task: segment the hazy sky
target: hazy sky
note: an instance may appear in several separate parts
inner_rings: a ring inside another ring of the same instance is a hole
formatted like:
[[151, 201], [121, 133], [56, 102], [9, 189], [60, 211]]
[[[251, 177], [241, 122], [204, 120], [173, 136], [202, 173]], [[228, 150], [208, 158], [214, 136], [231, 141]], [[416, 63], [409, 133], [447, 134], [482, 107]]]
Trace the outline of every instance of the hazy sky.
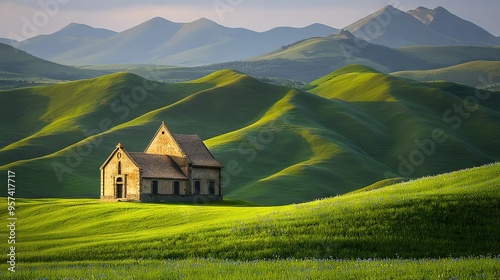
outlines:
[[323, 23], [339, 29], [389, 4], [405, 11], [420, 6], [431, 8], [442, 6], [458, 16], [474, 22], [496, 36], [500, 36], [500, 22], [498, 14], [500, 10], [500, 0], [481, 0], [477, 1], [463, 0], [353, 0], [349, 1], [327, 0], [141, 0], [0, 0], [0, 37], [6, 38], [13, 37], [23, 39], [42, 34], [52, 33], [73, 22], [82, 23], [95, 27], [107, 28], [116, 31], [121, 31], [134, 26], [153, 17], [158, 16], [177, 22], [188, 22], [205, 17], [228, 27], [242, 27], [258, 31], [263, 31], [279, 26], [304, 26], [314, 23]]

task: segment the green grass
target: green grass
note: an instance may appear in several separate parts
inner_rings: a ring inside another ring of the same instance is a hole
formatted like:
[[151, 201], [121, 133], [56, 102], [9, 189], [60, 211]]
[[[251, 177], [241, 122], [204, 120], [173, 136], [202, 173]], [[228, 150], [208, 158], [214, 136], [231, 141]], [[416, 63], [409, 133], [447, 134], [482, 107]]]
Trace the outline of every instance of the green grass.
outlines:
[[[197, 80], [174, 84], [151, 82], [133, 74], [119, 73], [94, 79], [63, 83], [53, 86], [21, 89], [0, 92], [3, 108], [0, 112], [2, 138], [0, 142], [0, 169], [13, 169], [21, 175], [18, 182], [24, 186], [18, 193], [24, 197], [99, 197], [98, 169], [117, 143], [121, 142], [129, 151], [143, 151], [162, 120], [175, 133], [198, 134], [226, 167], [224, 171], [224, 192], [227, 198], [242, 199], [260, 204], [277, 205], [302, 202], [345, 193], [388, 179], [405, 177], [416, 178], [498, 161], [500, 156], [496, 140], [500, 135], [500, 95], [490, 91], [488, 100], [481, 100], [479, 109], [463, 120], [458, 130], [443, 120], [443, 114], [467, 98], [476, 94], [475, 89], [450, 83], [422, 83], [393, 77], [362, 66], [350, 66], [338, 70], [308, 85], [305, 91], [267, 84], [235, 71], [223, 70]], [[424, 164], [416, 166], [412, 174], [401, 174], [399, 156], [407, 158], [418, 148], [414, 142], [430, 138], [435, 129], [442, 129], [448, 140], [437, 145], [434, 153], [426, 157]], [[124, 98], [130, 98], [135, 90], [146, 90], [145, 98], [128, 105]]]
[[[403, 71], [391, 73], [392, 75], [420, 81], [445, 81], [457, 83], [480, 88], [486, 87], [493, 83], [498, 83], [498, 78], [500, 75], [500, 61], [475, 61], [471, 62], [465, 63], [449, 67], [432, 70], [408, 71]], [[480, 80], [481, 77], [484, 80]]]
[[[19, 279], [159, 279], [281, 279], [406, 279], [496, 279], [500, 277], [499, 260], [488, 258], [462, 258], [458, 259], [386, 260], [299, 260], [292, 259], [284, 260], [269, 260], [241, 261], [206, 259], [172, 260], [159, 261], [141, 260], [133, 260], [109, 262], [83, 262], [37, 263], [22, 265], [15, 271], [15, 276]], [[2, 269], [2, 276], [8, 277], [13, 275]]]
[[[398, 278], [412, 279], [433, 278], [465, 278], [496, 279], [499, 275], [500, 238], [498, 230], [500, 226], [500, 163], [358, 192], [301, 204], [267, 207], [249, 205], [241, 201], [226, 201], [218, 204], [176, 205], [135, 203], [102, 203], [87, 199], [16, 199], [16, 230], [17, 278], [42, 278], [80, 277], [100, 279], [155, 279], [220, 279], [235, 278], [288, 279], [292, 277], [321, 279]], [[7, 265], [2, 263], [2, 274], [8, 277]], [[6, 213], [2, 213], [0, 218], [6, 219]], [[7, 234], [5, 227], [1, 234]]]
[[500, 253], [500, 246], [498, 229], [500, 225], [500, 163], [418, 180], [385, 187], [302, 204], [269, 207], [255, 206], [246, 206], [240, 202], [229, 202], [222, 205], [177, 205], [130, 203], [100, 203], [95, 200], [57, 199], [20, 199], [16, 202], [17, 232], [16, 250], [21, 253], [21, 262], [101, 261], [133, 259], [174, 259], [209, 258], [243, 260], [287, 258], [408, 258], [436, 258], [496, 255]]

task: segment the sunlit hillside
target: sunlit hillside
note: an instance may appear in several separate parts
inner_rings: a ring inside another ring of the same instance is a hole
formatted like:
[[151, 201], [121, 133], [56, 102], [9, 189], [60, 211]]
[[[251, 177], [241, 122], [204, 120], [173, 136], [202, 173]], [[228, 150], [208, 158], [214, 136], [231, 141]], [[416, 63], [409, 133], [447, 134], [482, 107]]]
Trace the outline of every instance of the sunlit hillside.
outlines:
[[23, 199], [18, 202], [18, 236], [23, 238], [16, 248], [22, 253], [23, 265], [33, 262], [168, 259], [210, 258], [240, 260], [288, 258], [352, 259], [359, 258], [427, 258], [473, 256], [496, 254], [500, 249], [498, 229], [500, 225], [499, 191], [500, 165], [497, 163], [481, 167], [389, 186], [301, 204], [266, 207], [253, 206], [237, 201], [227, 201], [221, 204], [175, 205], [136, 203], [103, 203], [89, 199]]
[[[412, 178], [452, 171], [497, 161], [500, 155], [495, 142], [500, 136], [499, 94], [448, 83], [421, 83], [389, 76], [366, 67], [348, 66], [310, 84], [307, 91], [269, 85], [236, 71], [224, 70], [190, 82], [173, 84], [153, 82], [132, 74], [118, 73], [94, 79], [71, 82], [45, 87], [29, 88], [0, 92], [0, 100], [9, 106], [0, 113], [4, 138], [0, 141], [0, 165], [2, 169], [12, 169], [21, 174], [18, 180], [23, 186], [17, 194], [21, 197], [99, 197], [99, 167], [119, 141], [130, 151], [143, 151], [162, 120], [173, 133], [198, 134], [225, 165], [223, 180], [225, 197], [273, 205], [308, 201], [318, 198], [345, 193], [390, 178], [396, 179]], [[478, 94], [478, 107], [463, 102]], [[464, 115], [456, 111], [455, 106], [466, 106]]]

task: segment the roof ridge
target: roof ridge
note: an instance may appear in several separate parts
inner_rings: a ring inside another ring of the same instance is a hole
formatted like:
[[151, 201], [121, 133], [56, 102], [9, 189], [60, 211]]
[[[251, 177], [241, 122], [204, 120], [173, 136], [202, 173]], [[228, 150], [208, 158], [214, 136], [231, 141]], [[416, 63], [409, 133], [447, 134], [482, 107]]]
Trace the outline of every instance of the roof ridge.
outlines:
[[187, 177], [182, 171], [180, 167], [169, 155], [159, 154], [152, 154], [141, 152], [132, 152], [134, 153], [129, 153], [129, 157], [133, 160], [137, 161], [137, 167], [143, 170], [143, 174], [144, 178], [164, 178], [183, 179], [187, 179]]

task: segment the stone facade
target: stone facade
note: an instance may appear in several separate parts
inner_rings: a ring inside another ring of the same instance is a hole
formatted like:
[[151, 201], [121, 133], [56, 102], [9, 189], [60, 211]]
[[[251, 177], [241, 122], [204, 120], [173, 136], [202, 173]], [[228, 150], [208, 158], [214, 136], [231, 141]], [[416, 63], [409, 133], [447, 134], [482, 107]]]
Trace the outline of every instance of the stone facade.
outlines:
[[100, 168], [101, 176], [101, 201], [130, 201], [153, 202], [181, 202], [185, 203], [205, 201], [222, 200], [223, 195], [221, 175], [222, 164], [216, 160], [197, 135], [185, 135], [171, 134], [163, 122], [148, 146], [143, 153], [129, 152], [119, 143]]

